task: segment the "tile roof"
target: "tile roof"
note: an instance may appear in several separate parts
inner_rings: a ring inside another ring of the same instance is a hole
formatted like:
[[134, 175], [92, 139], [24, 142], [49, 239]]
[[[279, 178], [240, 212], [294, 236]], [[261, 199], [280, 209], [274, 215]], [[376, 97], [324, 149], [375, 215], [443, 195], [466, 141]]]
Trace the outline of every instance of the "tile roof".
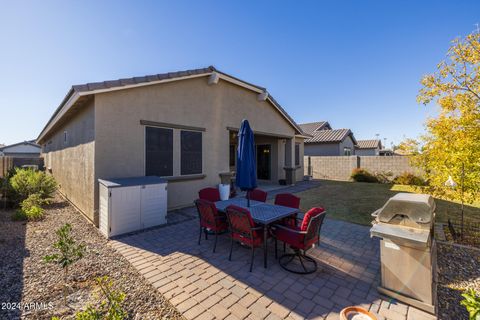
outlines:
[[[108, 89], [151, 82], [177, 78], [195, 75], [209, 74], [217, 70], [212, 66], [208, 66], [210, 67], [204, 68], [181, 71], [158, 74], [142, 76], [138, 77], [126, 78], [115, 80], [109, 80], [101, 82], [95, 82], [78, 85], [73, 85], [72, 88], [75, 92], [86, 92], [90, 91]], [[265, 89], [260, 87], [254, 86], [260, 89]]]
[[380, 140], [376, 139], [373, 139], [369, 140], [357, 140], [357, 144], [356, 148], [359, 149], [374, 149], [378, 147], [382, 148], [381, 147], [381, 145]]
[[[95, 82], [77, 85], [73, 85], [61, 103], [40, 133], [38, 139], [47, 133], [47, 128], [71, 97], [75, 94], [81, 93], [86, 94], [95, 94], [96, 90], [122, 89], [122, 87], [143, 84], [150, 82], [154, 82], [171, 79], [181, 80], [179, 78], [197, 75], [200, 76], [204, 75], [206, 76], [215, 72], [242, 83], [260, 90], [266, 92], [266, 88], [261, 87], [242, 80], [218, 70], [213, 66], [210, 66], [206, 68], [195, 69], [173, 72], [136, 77], [105, 81], [101, 82]], [[279, 111], [293, 126], [298, 132], [300, 134], [305, 134], [301, 128], [272, 96], [268, 94], [270, 100]]]
[[355, 144], [355, 141], [353, 137], [353, 135], [350, 129], [338, 129], [334, 130], [322, 130], [316, 131], [312, 133], [313, 137], [305, 140], [305, 143], [327, 143], [340, 142], [344, 140], [347, 136], [351, 135], [354, 142]]
[[36, 144], [34, 140], [28, 140], [30, 141], [25, 141], [9, 145], [4, 145], [0, 144], [0, 151], [2, 151], [8, 148], [14, 147], [20, 145], [29, 145], [40, 148], [41, 146], [37, 144]]
[[327, 121], [318, 121], [320, 122], [315, 122], [309, 123], [299, 124], [300, 128], [306, 133], [309, 134], [313, 134], [316, 130], [320, 130], [325, 127], [329, 129], [332, 129]]

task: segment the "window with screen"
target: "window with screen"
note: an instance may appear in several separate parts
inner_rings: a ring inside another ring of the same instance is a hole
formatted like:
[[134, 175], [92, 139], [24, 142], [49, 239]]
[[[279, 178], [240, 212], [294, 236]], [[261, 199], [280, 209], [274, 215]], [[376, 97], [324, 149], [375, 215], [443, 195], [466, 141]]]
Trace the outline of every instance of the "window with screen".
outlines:
[[183, 131], [182, 129], [181, 134], [181, 175], [198, 174], [202, 174], [202, 133], [195, 131]]
[[296, 143], [298, 144], [295, 144], [295, 165], [298, 166], [300, 165], [300, 144]]
[[169, 129], [152, 127], [146, 127], [146, 170], [145, 174], [148, 176], [173, 176], [173, 130]]

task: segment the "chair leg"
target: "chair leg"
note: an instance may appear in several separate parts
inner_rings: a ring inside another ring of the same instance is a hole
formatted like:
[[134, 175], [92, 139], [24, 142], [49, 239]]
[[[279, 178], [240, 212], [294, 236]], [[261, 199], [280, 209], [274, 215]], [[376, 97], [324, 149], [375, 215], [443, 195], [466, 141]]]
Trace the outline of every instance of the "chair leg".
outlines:
[[205, 240], [208, 240], [208, 232], [207, 228], [204, 228], [205, 238]]
[[201, 238], [202, 234], [202, 230], [203, 232], [201, 225], [200, 227], [199, 234], [198, 245], [200, 245]]
[[218, 232], [215, 232], [215, 239], [214, 244], [213, 253], [215, 253], [216, 247], [217, 246]]
[[231, 243], [229, 257], [229, 261], [231, 261], [233, 247], [234, 241], [232, 236], [231, 238]]
[[254, 254], [254, 246], [252, 246], [251, 259], [250, 267], [250, 271], [251, 273], [253, 268]]
[[277, 240], [275, 237], [274, 241], [275, 245], [275, 259], [279, 258], [278, 257], [277, 250]]
[[283, 246], [283, 251], [285, 254], [286, 250], [286, 244], [284, 241]]

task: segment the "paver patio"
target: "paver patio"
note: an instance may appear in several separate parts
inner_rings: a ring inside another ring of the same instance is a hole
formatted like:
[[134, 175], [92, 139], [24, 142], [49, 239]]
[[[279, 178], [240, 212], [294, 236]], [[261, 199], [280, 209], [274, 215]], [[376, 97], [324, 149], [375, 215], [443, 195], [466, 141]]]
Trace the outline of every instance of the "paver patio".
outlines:
[[273, 241], [269, 244], [269, 267], [264, 269], [262, 249], [257, 250], [252, 273], [248, 272], [250, 250], [238, 245], [234, 246], [232, 261], [228, 261], [230, 241], [227, 235], [220, 235], [216, 252], [212, 254], [213, 236], [206, 241], [202, 238], [201, 246], [197, 244], [198, 236], [198, 223], [194, 207], [170, 212], [171, 220], [167, 226], [119, 238], [109, 243], [130, 261], [148, 281], [176, 307], [188, 319], [338, 319], [340, 310], [346, 306], [359, 305], [379, 315], [379, 319], [423, 320], [436, 318], [426, 313], [379, 295], [376, 289], [379, 282], [379, 241], [370, 238], [368, 227], [327, 219], [322, 228], [320, 246], [309, 251], [310, 255], [317, 259], [319, 266], [317, 272], [309, 275], [296, 275], [283, 270], [275, 259]]

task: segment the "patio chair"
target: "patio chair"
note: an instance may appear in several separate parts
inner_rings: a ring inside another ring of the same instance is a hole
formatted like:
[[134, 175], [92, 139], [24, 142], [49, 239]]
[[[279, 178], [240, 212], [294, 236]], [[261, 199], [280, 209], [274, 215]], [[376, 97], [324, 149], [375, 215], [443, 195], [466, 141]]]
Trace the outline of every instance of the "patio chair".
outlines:
[[267, 198], [267, 192], [264, 191], [260, 189], [253, 189], [255, 190], [247, 191], [247, 197], [251, 200], [262, 202], [266, 202]]
[[226, 213], [230, 231], [231, 233], [231, 244], [229, 257], [229, 261], [231, 261], [234, 241], [236, 241], [251, 248], [251, 253], [250, 272], [252, 272], [255, 248], [262, 246], [263, 242], [263, 226], [257, 226], [253, 220], [249, 211], [248, 210], [234, 205], [231, 205], [226, 208]]
[[[300, 198], [290, 193], [281, 193], [283, 194], [278, 194], [275, 196], [275, 200], [274, 204], [292, 208], [297, 209], [301, 208], [300, 207]], [[290, 217], [283, 219], [283, 224], [289, 226], [295, 227], [296, 225], [297, 214], [296, 214], [291, 217]]]
[[199, 199], [207, 200], [211, 202], [216, 202], [221, 200], [220, 197], [220, 193], [218, 189], [216, 188], [211, 187], [206, 187], [208, 188], [201, 189], [198, 193], [199, 195]]
[[[309, 274], [315, 272], [317, 269], [317, 263], [313, 258], [308, 256], [306, 253], [316, 242], [319, 242], [320, 232], [326, 213], [323, 208], [318, 207], [310, 209], [305, 215], [299, 227], [290, 227], [283, 225], [275, 225], [273, 232], [275, 239], [275, 255], [277, 258], [277, 240], [279, 240], [290, 246], [290, 248], [294, 250], [294, 253], [283, 254], [279, 259], [279, 263], [281, 267], [290, 272], [301, 274]], [[296, 260], [297, 257], [301, 267], [295, 268], [291, 265], [298, 264]]]
[[215, 240], [213, 250], [214, 254], [215, 253], [218, 237], [218, 235], [227, 231], [228, 227], [225, 215], [217, 211], [217, 209], [214, 203], [210, 201], [202, 199], [197, 199], [195, 202], [199, 216], [200, 224], [200, 230], [198, 242], [199, 246], [201, 241], [202, 231], [205, 235], [205, 239], [208, 240], [208, 233], [215, 234]]

